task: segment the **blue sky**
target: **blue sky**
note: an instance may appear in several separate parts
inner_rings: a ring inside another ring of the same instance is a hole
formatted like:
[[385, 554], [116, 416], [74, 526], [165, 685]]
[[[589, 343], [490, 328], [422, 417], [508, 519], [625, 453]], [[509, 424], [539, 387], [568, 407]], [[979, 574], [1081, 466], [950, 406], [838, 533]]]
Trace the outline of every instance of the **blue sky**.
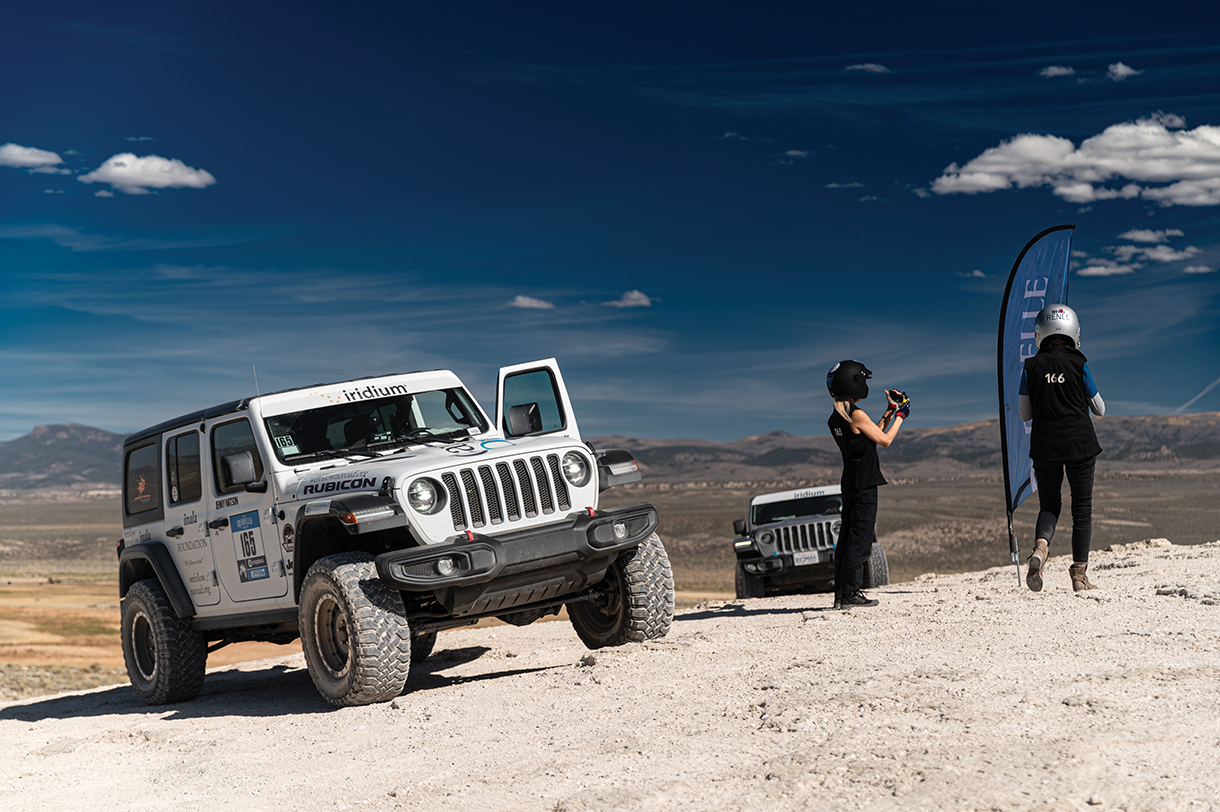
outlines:
[[996, 415], [995, 327], [1006, 274], [1026, 240], [1050, 225], [1077, 223], [1069, 300], [1084, 320], [1084, 351], [1111, 411], [1124, 415], [1220, 410], [1220, 359], [1220, 49], [1216, 21], [1110, 3], [1106, 11], [986, 13], [994, 4], [881, 4], [828, 11], [815, 4], [574, 4], [52, 3], [7, 8], [0, 37], [0, 323], [0, 440], [46, 423], [74, 421], [122, 432], [254, 392], [253, 364], [263, 391], [391, 372], [442, 367], [456, 371], [490, 410], [497, 366], [553, 355], [560, 359], [584, 433], [725, 440], [780, 429], [803, 435], [825, 431], [824, 370], [846, 356], [866, 362], [880, 384], [911, 393], [915, 425], [952, 424]]

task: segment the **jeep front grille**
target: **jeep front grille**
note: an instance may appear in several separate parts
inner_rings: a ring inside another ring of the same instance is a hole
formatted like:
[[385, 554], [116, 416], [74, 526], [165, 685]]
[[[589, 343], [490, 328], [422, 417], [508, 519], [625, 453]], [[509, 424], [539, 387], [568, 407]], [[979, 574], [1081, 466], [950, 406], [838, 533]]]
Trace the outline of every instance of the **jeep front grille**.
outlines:
[[837, 537], [833, 530], [834, 521], [817, 521], [801, 524], [784, 526], [776, 529], [776, 542], [778, 551], [784, 553], [834, 549]]
[[512, 461], [511, 465], [505, 462], [460, 469], [455, 473], [446, 472], [440, 476], [447, 492], [454, 529], [458, 531], [519, 520], [571, 509], [569, 490], [561, 472], [559, 456], [551, 454], [544, 457], [519, 458]]

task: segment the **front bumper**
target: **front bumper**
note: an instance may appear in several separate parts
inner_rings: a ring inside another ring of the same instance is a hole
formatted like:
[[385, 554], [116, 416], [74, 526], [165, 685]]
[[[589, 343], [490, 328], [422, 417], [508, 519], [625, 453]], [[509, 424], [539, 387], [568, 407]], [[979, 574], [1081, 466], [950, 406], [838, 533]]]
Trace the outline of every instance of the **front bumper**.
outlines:
[[397, 590], [416, 593], [431, 592], [451, 617], [495, 613], [550, 600], [577, 591], [603, 580], [606, 570], [623, 550], [634, 549], [658, 527], [657, 511], [651, 504], [642, 503], [609, 510], [575, 513], [559, 524], [493, 536], [470, 532], [443, 543], [387, 552], [375, 558], [380, 579]]

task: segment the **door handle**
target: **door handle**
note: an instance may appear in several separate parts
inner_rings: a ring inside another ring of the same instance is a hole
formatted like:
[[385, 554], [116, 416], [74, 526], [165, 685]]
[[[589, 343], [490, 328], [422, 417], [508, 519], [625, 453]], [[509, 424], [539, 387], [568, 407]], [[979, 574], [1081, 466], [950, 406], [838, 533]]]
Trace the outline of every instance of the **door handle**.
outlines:
[[165, 531], [165, 535], [168, 537], [175, 537], [184, 535], [184, 527], [175, 527]]
[[208, 527], [212, 529], [220, 529], [229, 526], [229, 520], [228, 517], [217, 519], [208, 523]]

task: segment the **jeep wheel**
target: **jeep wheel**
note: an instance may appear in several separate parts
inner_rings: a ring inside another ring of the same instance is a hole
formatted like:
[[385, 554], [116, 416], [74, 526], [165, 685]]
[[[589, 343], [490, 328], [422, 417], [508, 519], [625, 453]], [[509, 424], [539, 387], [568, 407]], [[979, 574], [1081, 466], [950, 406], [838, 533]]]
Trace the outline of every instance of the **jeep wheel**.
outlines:
[[737, 599], [749, 599], [765, 597], [765, 589], [762, 577], [746, 573], [740, 563], [735, 566], [735, 590]]
[[888, 563], [882, 546], [878, 543], [874, 542], [871, 549], [870, 557], [865, 568], [863, 588], [871, 588], [889, 585]]
[[378, 577], [373, 558], [365, 553], [348, 552], [321, 558], [311, 566], [302, 584], [299, 606], [299, 624], [303, 651], [311, 678], [322, 696], [335, 707], [364, 705], [393, 699], [404, 690], [412, 655], [411, 634], [400, 594], [386, 586]]
[[431, 654], [437, 639], [437, 634], [433, 632], [418, 635], [412, 638], [411, 645], [411, 661], [413, 664], [422, 662]]
[[123, 654], [130, 681], [137, 695], [149, 705], [167, 704], [192, 699], [200, 693], [205, 677], [207, 646], [203, 637], [192, 630], [189, 621], [177, 617], [160, 583], [155, 579], [146, 579], [133, 584], [122, 601], [121, 628]]
[[604, 589], [605, 601], [601, 604], [589, 601], [570, 604], [567, 608], [573, 627], [584, 644], [592, 649], [665, 637], [670, 627], [674, 612], [674, 584], [668, 557], [658, 536], [654, 533], [634, 550], [621, 553], [599, 586]]

